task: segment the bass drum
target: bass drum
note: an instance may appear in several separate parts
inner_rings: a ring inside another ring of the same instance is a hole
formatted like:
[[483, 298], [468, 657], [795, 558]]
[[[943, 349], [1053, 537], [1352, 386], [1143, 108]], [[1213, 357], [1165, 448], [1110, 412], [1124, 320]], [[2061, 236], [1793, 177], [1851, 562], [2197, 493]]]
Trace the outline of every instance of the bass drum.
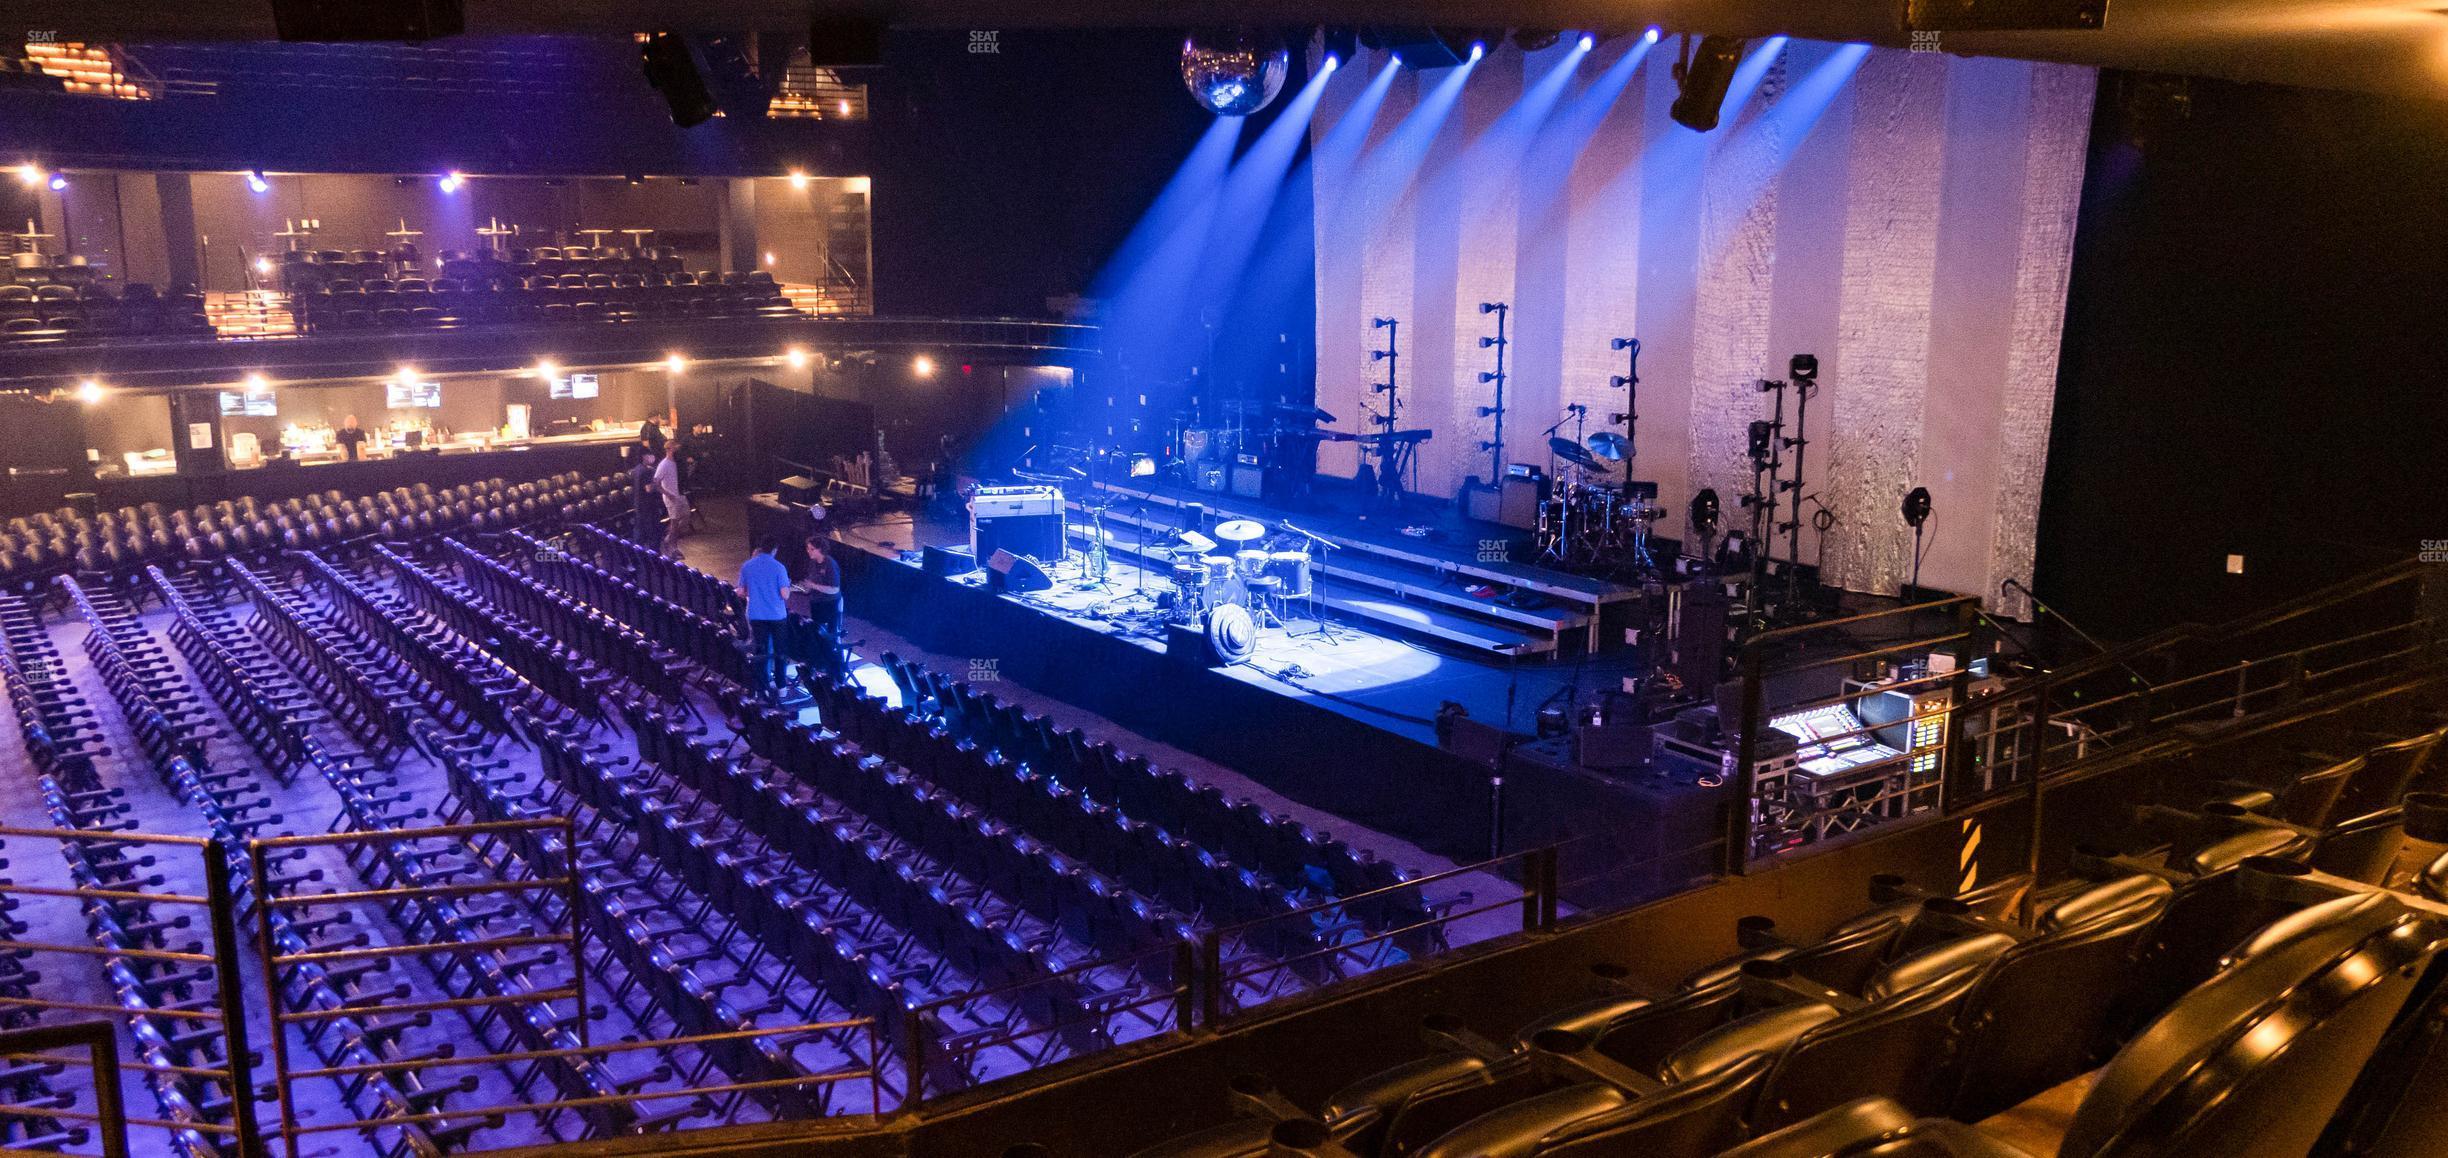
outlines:
[[1214, 432], [1207, 429], [1187, 429], [1182, 432], [1181, 454], [1185, 461], [1196, 462], [1207, 460], [1214, 445]]

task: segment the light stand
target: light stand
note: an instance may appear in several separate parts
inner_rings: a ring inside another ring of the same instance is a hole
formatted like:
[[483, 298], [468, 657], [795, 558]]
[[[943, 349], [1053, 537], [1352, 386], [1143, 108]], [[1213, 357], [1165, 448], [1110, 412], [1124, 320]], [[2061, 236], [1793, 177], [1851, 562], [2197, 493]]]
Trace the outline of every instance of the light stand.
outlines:
[[[1386, 395], [1386, 405], [1382, 414], [1370, 413], [1369, 423], [1379, 428], [1380, 435], [1390, 435], [1396, 427], [1400, 404], [1398, 384], [1398, 319], [1390, 317], [1372, 318], [1372, 328], [1386, 330], [1386, 347], [1370, 351], [1372, 360], [1386, 362], [1386, 381], [1371, 385], [1372, 393]], [[1403, 488], [1394, 456], [1386, 452], [1394, 446], [1390, 438], [1381, 438], [1377, 443], [1379, 466], [1378, 483], [1380, 498], [1399, 507]]]
[[1495, 350], [1495, 369], [1491, 372], [1481, 372], [1478, 379], [1483, 383], [1493, 383], [1495, 388], [1493, 405], [1478, 407], [1480, 417], [1494, 417], [1493, 439], [1479, 442], [1479, 449], [1491, 451], [1491, 468], [1486, 480], [1490, 487], [1500, 486], [1504, 470], [1504, 425], [1506, 380], [1505, 361], [1507, 345], [1506, 328], [1509, 304], [1501, 302], [1482, 302], [1478, 308], [1482, 314], [1494, 313], [1496, 317], [1496, 334], [1492, 337], [1483, 336], [1479, 340], [1480, 348]]
[[1611, 378], [1610, 385], [1626, 390], [1624, 411], [1610, 415], [1610, 421], [1623, 424], [1628, 460], [1636, 453], [1637, 395], [1637, 362], [1641, 349], [1640, 340], [1629, 337], [1618, 337], [1611, 340], [1611, 349], [1627, 353], [1627, 367], [1625, 373]]
[[1794, 435], [1782, 443], [1794, 451], [1793, 476], [1784, 486], [1793, 493], [1788, 520], [1780, 526], [1788, 535], [1789, 550], [1786, 601], [1789, 606], [1799, 606], [1800, 586], [1799, 545], [1804, 478], [1803, 468], [1808, 441], [1805, 436], [1807, 403], [1817, 390], [1818, 366], [1814, 354], [1797, 354], [1792, 357], [1789, 366], [1789, 377], [1796, 394]]

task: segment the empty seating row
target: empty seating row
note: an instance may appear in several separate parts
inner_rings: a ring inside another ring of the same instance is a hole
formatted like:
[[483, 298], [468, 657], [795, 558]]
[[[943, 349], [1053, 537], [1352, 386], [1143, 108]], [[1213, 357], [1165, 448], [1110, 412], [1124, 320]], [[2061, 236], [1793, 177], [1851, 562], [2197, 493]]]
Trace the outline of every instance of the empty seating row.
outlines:
[[[165, 292], [143, 283], [132, 283], [115, 292], [108, 284], [90, 279], [0, 282], [0, 343], [80, 343], [111, 340], [120, 337], [208, 337], [215, 334], [205, 311], [203, 297], [190, 286], [175, 286]], [[69, 270], [51, 270], [54, 277]]]
[[508, 708], [525, 704], [546, 715], [570, 710], [547, 702], [543, 692], [491, 655], [473, 647], [438, 620], [401, 602], [398, 597], [319, 555], [306, 554], [303, 574], [327, 594], [327, 614], [386, 650], [392, 658], [384, 667], [396, 677], [418, 679], [434, 693], [423, 700], [426, 710], [453, 734], [480, 729], [497, 735], [509, 733]]
[[[481, 884], [492, 868], [458, 848], [379, 839], [350, 847], [350, 864], [370, 889], [401, 889], [389, 911], [415, 944], [465, 947], [423, 960], [491, 1053], [517, 1056], [519, 1094], [531, 1103], [543, 1103], [534, 1083], [547, 1082], [552, 1098], [575, 1102], [570, 1110], [547, 1112], [547, 1118], [574, 1116], [594, 1136], [632, 1132], [642, 1127], [619, 1097], [623, 1085], [581, 1049], [571, 1027], [578, 1013], [543, 995], [561, 988], [550, 976], [568, 967], [548, 951], [508, 951], [492, 928], [512, 922], [518, 914], [508, 907], [477, 911], [441, 889]], [[313, 693], [219, 607], [153, 572], [174, 615], [172, 632], [200, 678], [261, 756], [277, 765], [311, 766], [340, 798], [345, 829], [385, 833], [428, 817], [397, 776], [354, 754], [325, 747], [316, 726], [326, 720]], [[367, 967], [390, 973], [390, 958], [374, 958]]]
[[483, 650], [490, 653], [563, 705], [597, 721], [607, 718], [606, 696], [617, 679], [567, 645], [511, 617], [452, 578], [438, 574], [399, 553], [378, 544], [376, 554], [390, 568], [409, 604], [430, 614]]
[[594, 607], [619, 621], [633, 625], [650, 637], [665, 642], [704, 671], [736, 686], [751, 684], [744, 619], [734, 616], [713, 619], [666, 599], [621, 576], [516, 530], [506, 536], [516, 565], [530, 577]]
[[617, 476], [588, 480], [560, 476], [543, 482], [509, 484], [497, 479], [436, 491], [422, 484], [347, 500], [336, 491], [260, 504], [250, 496], [184, 511], [136, 510], [107, 512], [90, 519], [54, 512], [16, 520], [0, 535], [0, 589], [30, 594], [55, 575], [74, 572], [89, 583], [113, 585], [132, 598], [142, 590], [135, 572], [145, 566], [208, 561], [232, 555], [261, 561], [284, 549], [353, 548], [369, 540], [404, 541], [462, 529], [480, 533], [543, 521], [602, 517], [626, 503], [626, 480]]
[[518, 618], [562, 640], [615, 675], [668, 702], [685, 703], [682, 658], [632, 626], [524, 576], [495, 559], [454, 540], [444, 540], [444, 549], [467, 588]]
[[1176, 770], [1155, 768], [1145, 759], [1128, 757], [1073, 730], [1059, 730], [1049, 719], [1025, 712], [971, 686], [888, 654], [880, 660], [901, 690], [908, 710], [940, 723], [956, 736], [1052, 777], [1088, 797], [1167, 828], [1265, 874], [1286, 887], [1312, 896], [1349, 895], [1395, 886], [1407, 879], [1398, 867], [1291, 820], [1277, 817], [1253, 802], [1231, 800], [1218, 788], [1197, 784]]
[[482, 324], [620, 323], [646, 319], [788, 319], [801, 317], [768, 273], [760, 270], [742, 274], [538, 272], [522, 279], [506, 276], [376, 279], [332, 278], [303, 283], [287, 293], [288, 304], [301, 330], [448, 328]]
[[0, 597], [0, 682], [4, 682], [29, 755], [38, 771], [54, 776], [74, 791], [84, 791], [100, 787], [93, 768], [96, 757], [109, 754], [97, 715], [76, 688], [44, 626], [39, 609], [22, 597]]
[[[197, 812], [202, 827], [228, 854], [240, 914], [253, 916], [260, 896], [244, 849], [246, 840], [281, 821], [260, 797], [254, 776], [243, 770], [216, 771], [203, 763], [197, 730], [205, 714], [177, 687], [179, 680], [135, 616], [109, 595], [91, 595], [64, 578], [71, 600], [90, 628], [86, 645], [168, 789]], [[378, 1068], [403, 1056], [401, 1037], [422, 1024], [413, 1016], [379, 1017], [357, 1011], [373, 982], [369, 973], [337, 973], [307, 962], [281, 978], [282, 999], [293, 1008], [318, 1010], [335, 1015], [312, 1022], [303, 1037], [326, 1065]], [[427, 1089], [411, 1074], [375, 1069], [336, 1083], [346, 1104], [359, 1116], [411, 1119], [394, 1127], [385, 1156], [430, 1154], [483, 1128], [482, 1120], [457, 1122], [436, 1113], [443, 1098], [457, 1086]], [[276, 907], [261, 915], [281, 953], [304, 954], [357, 942], [332, 930], [354, 923], [348, 912], [303, 921]], [[296, 859], [302, 849], [274, 861]]]
[[592, 524], [582, 522], [571, 525], [563, 549], [588, 558], [611, 574], [624, 575], [648, 592], [715, 622], [730, 622], [741, 618], [745, 609], [735, 584]]
[[497, 253], [443, 250], [428, 262], [414, 245], [399, 245], [386, 250], [294, 250], [276, 256], [282, 287], [294, 291], [339, 278], [366, 280], [413, 275], [430, 267], [442, 277], [462, 281], [482, 281], [497, 278], [522, 279], [536, 275], [578, 272], [679, 274], [685, 271], [684, 259], [677, 249], [647, 247], [642, 249], [545, 246]]

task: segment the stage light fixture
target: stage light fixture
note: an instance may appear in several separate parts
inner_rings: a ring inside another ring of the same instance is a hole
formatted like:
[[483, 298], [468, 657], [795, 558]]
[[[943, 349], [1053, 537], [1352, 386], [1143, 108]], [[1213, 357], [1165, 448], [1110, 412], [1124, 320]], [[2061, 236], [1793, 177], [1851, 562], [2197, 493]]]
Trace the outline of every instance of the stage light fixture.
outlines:
[[403, 364], [396, 367], [395, 378], [402, 383], [414, 383], [420, 380], [418, 372], [412, 365]]
[[676, 375], [684, 372], [688, 364], [687, 360], [681, 353], [669, 353], [664, 360], [664, 367], [670, 373]]
[[667, 32], [657, 32], [648, 36], [640, 48], [642, 66], [647, 80], [665, 98], [673, 123], [685, 129], [701, 124], [715, 115], [717, 107], [686, 41], [679, 35]]
[[786, 362], [792, 369], [806, 369], [810, 363], [810, 354], [804, 347], [794, 345], [786, 349], [784, 356]]
[[560, 369], [557, 364], [549, 360], [544, 360], [537, 363], [534, 370], [534, 376], [538, 379], [549, 383], [559, 378], [560, 374]]
[[1678, 63], [1675, 70], [1679, 91], [1669, 113], [1675, 122], [1698, 132], [1711, 131], [1719, 125], [1722, 105], [1748, 42], [1743, 38], [1708, 36], [1701, 39], [1689, 59]]
[[1185, 87], [1203, 107], [1221, 116], [1247, 116], [1266, 108], [1279, 94], [1289, 73], [1289, 51], [1280, 37], [1269, 31], [1251, 28], [1197, 30], [1184, 39], [1179, 67]]
[[269, 391], [271, 385], [266, 376], [259, 372], [252, 372], [244, 376], [243, 382], [244, 392], [250, 395], [260, 395]]
[[1475, 62], [1483, 58], [1486, 47], [1484, 42], [1474, 41], [1470, 46], [1468, 60]]
[[1594, 35], [1585, 33], [1579, 38], [1578, 45], [1580, 51], [1586, 53], [1593, 50], [1597, 44]]
[[252, 193], [261, 194], [268, 192], [270, 188], [269, 182], [260, 170], [249, 172], [246, 176], [246, 182], [249, 189]]
[[1339, 58], [1335, 55], [1330, 53], [1325, 56], [1322, 63], [1322, 71], [1330, 73], [1336, 70], [1339, 66]]
[[438, 179], [437, 186], [443, 194], [451, 194], [456, 192], [465, 184], [465, 178], [463, 174], [455, 170], [446, 173]]
[[1794, 354], [1789, 363], [1789, 376], [1798, 385], [1814, 384], [1819, 371], [1818, 363], [1814, 354]]
[[1704, 488], [1693, 496], [1689, 505], [1688, 521], [1691, 527], [1705, 536], [1717, 526], [1721, 517], [1721, 506], [1719, 497], [1713, 488]]
[[76, 394], [79, 401], [85, 405], [90, 406], [98, 404], [104, 396], [104, 388], [100, 382], [90, 378], [82, 381], [77, 388]]
[[1661, 39], [1662, 31], [1659, 27], [1652, 25], [1645, 30], [1642, 37], [1642, 42], [1646, 44], [1655, 44]]
[[930, 377], [934, 374], [935, 364], [930, 357], [921, 355], [914, 358], [911, 365], [912, 371], [915, 376], [923, 378]]
[[777, 256], [771, 251], [765, 251], [762, 256], [763, 264], [769, 267], [774, 266], [777, 262]]
[[15, 171], [22, 184], [32, 187], [41, 184], [44, 178], [44, 172], [39, 166], [29, 162], [20, 164]]
[[788, 175], [789, 182], [794, 190], [805, 190], [809, 185], [811, 179], [805, 171], [797, 169], [791, 169]]
[[52, 191], [56, 192], [64, 190], [69, 182], [65, 174], [55, 172], [48, 177], [47, 188]]

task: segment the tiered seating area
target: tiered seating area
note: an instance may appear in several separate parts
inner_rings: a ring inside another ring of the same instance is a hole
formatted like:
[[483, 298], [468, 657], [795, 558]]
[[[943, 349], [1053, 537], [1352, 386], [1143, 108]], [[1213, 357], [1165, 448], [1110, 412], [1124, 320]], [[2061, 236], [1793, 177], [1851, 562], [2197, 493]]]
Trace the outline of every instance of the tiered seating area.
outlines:
[[0, 344], [93, 342], [127, 338], [212, 336], [203, 295], [192, 285], [175, 285], [163, 290], [143, 282], [114, 286], [79, 255], [57, 256], [18, 253], [0, 268]]
[[[1741, 1155], [2302, 1154], [2338, 1119], [2380, 1133], [2392, 1128], [2390, 1112], [2428, 1047], [2386, 1030], [2394, 1014], [2427, 1019], [2429, 977], [2448, 964], [2448, 909], [2433, 905], [2448, 858], [2448, 798], [2422, 795], [2448, 785], [2448, 703], [2431, 687], [2417, 695], [2323, 711], [2151, 769], [2171, 799], [2210, 799], [2198, 808], [2141, 807], [2117, 850], [2086, 849], [2051, 884], [2018, 877], [1962, 895], [1921, 895], [1890, 879], [1875, 886], [1872, 906], [1811, 939], [1789, 940], [1758, 919], [1734, 929], [1740, 953], [1676, 979], [1603, 979], [1594, 995], [1517, 1027], [1480, 1027], [1467, 1009], [1419, 1011], [1429, 1052], [1392, 1070], [1360, 1075], [1310, 1108], [1285, 1098], [1258, 1074], [1236, 1086], [1245, 1115], [1142, 1152], [1140, 1158], [1259, 1155], [1290, 1139], [1305, 1153], [1453, 1158], [1716, 1153], [1739, 1145]], [[2308, 991], [2328, 993], [2317, 1009], [2289, 1005]]]
[[645, 319], [734, 319], [801, 317], [767, 272], [686, 271], [678, 252], [652, 248], [641, 250], [578, 247], [513, 250], [506, 253], [445, 251], [430, 270], [413, 255], [367, 251], [293, 251], [280, 254], [279, 279], [300, 330], [436, 329], [485, 324], [612, 323]]

